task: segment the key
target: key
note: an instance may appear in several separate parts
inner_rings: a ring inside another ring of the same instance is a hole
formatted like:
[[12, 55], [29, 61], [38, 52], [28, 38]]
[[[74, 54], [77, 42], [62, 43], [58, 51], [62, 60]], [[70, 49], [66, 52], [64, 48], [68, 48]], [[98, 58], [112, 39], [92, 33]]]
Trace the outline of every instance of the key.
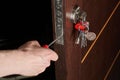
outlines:
[[79, 44], [80, 43], [81, 31], [79, 29], [79, 33], [77, 39], [75, 40], [75, 44]]
[[86, 27], [82, 25], [82, 21], [78, 22], [75, 26], [75, 29], [79, 32], [78, 35], [77, 39], [75, 40], [75, 44], [79, 44], [81, 39], [81, 33], [85, 28]]
[[85, 30], [84, 28], [85, 31], [89, 31], [89, 22], [88, 21], [84, 21], [83, 20], [82, 25], [85, 26]]
[[81, 35], [81, 48], [84, 47], [88, 46], [87, 45], [87, 40], [85, 36], [85, 32], [83, 30], [81, 33], [82, 37]]
[[82, 24], [85, 28], [86, 29], [82, 30], [82, 31], [81, 35], [82, 33], [81, 40], [81, 48], [84, 47], [88, 46], [87, 45], [87, 40], [85, 35], [89, 30], [89, 22], [88, 21], [84, 21], [83, 19]]

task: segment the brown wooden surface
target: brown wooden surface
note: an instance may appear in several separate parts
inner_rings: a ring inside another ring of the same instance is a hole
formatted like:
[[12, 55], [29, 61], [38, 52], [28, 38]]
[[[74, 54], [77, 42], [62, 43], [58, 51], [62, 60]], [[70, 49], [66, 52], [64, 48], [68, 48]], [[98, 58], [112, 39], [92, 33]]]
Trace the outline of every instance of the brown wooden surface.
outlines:
[[[64, 45], [60, 45], [56, 44], [54, 48], [55, 48], [55, 50], [58, 54], [59, 55], [59, 59], [56, 63], [55, 67], [56, 71], [56, 80], [104, 80], [104, 78], [110, 67], [120, 48], [120, 37], [119, 32], [120, 26], [119, 21], [120, 5], [117, 9], [113, 15], [110, 19], [108, 23], [96, 41], [94, 45], [87, 56], [86, 56], [85, 60], [81, 63], [85, 55], [93, 43], [95, 41], [88, 41], [88, 46], [85, 48], [81, 49], [80, 46], [81, 45], [75, 45], [74, 42], [75, 44], [76, 33], [73, 27], [73, 23], [69, 20], [71, 19], [66, 18], [66, 13], [71, 12], [73, 8], [76, 4], [80, 6], [83, 10], [87, 12], [87, 19], [90, 23], [90, 31], [92, 31], [96, 33], [98, 37], [98, 35], [99, 33], [110, 16], [116, 5], [118, 4], [119, 0], [102, 0], [98, 1], [94, 0], [65, 0], [63, 1], [64, 11]], [[54, 23], [54, 13], [53, 15], [53, 25]], [[51, 6], [54, 7], [54, 5]]]
[[[119, 20], [119, 16], [120, 6], [119, 6], [113, 15], [104, 29], [98, 39], [95, 43], [95, 44], [91, 50], [83, 63], [84, 64], [80, 64], [81, 66], [80, 73], [81, 73], [80, 77], [81, 79], [79, 80], [104, 80], [104, 78], [108, 70], [112, 63], [112, 62], [117, 54], [120, 48], [120, 38], [119, 31], [120, 27]], [[83, 9], [88, 12], [88, 21], [90, 21], [90, 31], [94, 31], [97, 35], [104, 26], [104, 25], [110, 16], [113, 10], [117, 4], [118, 4], [119, 0], [112, 0], [92, 1], [92, 0], [88, 2], [87, 0], [86, 0], [82, 3], [86, 6], [83, 6]], [[83, 55], [82, 57], [84, 57], [85, 54], [89, 48], [89, 45], [90, 47], [92, 43], [93, 42], [89, 43], [88, 47], [81, 51]]]

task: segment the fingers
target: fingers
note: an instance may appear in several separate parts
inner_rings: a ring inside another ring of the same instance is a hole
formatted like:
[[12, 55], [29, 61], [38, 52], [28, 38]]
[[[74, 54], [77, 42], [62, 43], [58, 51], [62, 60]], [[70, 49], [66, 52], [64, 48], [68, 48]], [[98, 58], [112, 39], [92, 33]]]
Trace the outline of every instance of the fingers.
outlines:
[[51, 50], [50, 52], [50, 56], [49, 54], [48, 58], [53, 61], [57, 61], [58, 60], [58, 56], [56, 52], [55, 54], [55, 52]]
[[41, 47], [41, 46], [37, 40], [33, 40], [35, 41], [29, 41], [28, 43], [28, 47]]
[[27, 42], [18, 48], [20, 50], [29, 51], [27, 52], [31, 53], [35, 55], [36, 54], [41, 56], [42, 55], [44, 57], [48, 58], [49, 60], [56, 61], [58, 58], [58, 56], [56, 52], [48, 48], [44, 48], [40, 46], [39, 42], [35, 40]]
[[[50, 49], [44, 49], [45, 51], [44, 54], [45, 54], [45, 58], [49, 59], [49, 60], [56, 61], [58, 60], [58, 56], [56, 52]], [[45, 53], [46, 53], [46, 54]]]
[[41, 47], [41, 46], [37, 40], [32, 40], [34, 41], [29, 41], [24, 44], [17, 49], [20, 49], [22, 50], [35, 48], [37, 47]]

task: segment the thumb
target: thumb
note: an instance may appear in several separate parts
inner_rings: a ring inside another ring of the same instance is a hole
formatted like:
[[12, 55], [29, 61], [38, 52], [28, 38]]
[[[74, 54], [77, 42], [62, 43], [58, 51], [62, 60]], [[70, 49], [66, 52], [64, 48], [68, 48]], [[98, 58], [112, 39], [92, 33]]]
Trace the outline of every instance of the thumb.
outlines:
[[46, 49], [48, 50], [45, 52], [50, 53], [46, 56], [49, 60], [56, 61], [58, 60], [58, 56], [56, 52], [50, 49]]

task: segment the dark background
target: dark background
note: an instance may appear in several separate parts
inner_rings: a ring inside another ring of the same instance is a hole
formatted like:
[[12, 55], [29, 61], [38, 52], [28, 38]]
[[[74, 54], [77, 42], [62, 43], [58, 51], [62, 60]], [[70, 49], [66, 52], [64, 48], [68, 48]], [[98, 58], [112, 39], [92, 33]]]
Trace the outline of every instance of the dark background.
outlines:
[[[48, 44], [53, 40], [52, 27], [52, 21], [51, 1], [49, 0], [43, 0], [41, 1], [7, 1], [1, 2], [1, 6], [0, 10], [1, 16], [0, 14], [1, 19], [0, 31], [0, 49], [13, 49], [17, 48], [21, 45], [28, 41], [33, 40], [38, 40], [41, 45]], [[44, 72], [38, 76], [32, 78], [26, 79], [24, 80], [55, 80], [54, 67], [54, 62], [51, 62], [51, 66], [47, 68], [45, 72]]]

